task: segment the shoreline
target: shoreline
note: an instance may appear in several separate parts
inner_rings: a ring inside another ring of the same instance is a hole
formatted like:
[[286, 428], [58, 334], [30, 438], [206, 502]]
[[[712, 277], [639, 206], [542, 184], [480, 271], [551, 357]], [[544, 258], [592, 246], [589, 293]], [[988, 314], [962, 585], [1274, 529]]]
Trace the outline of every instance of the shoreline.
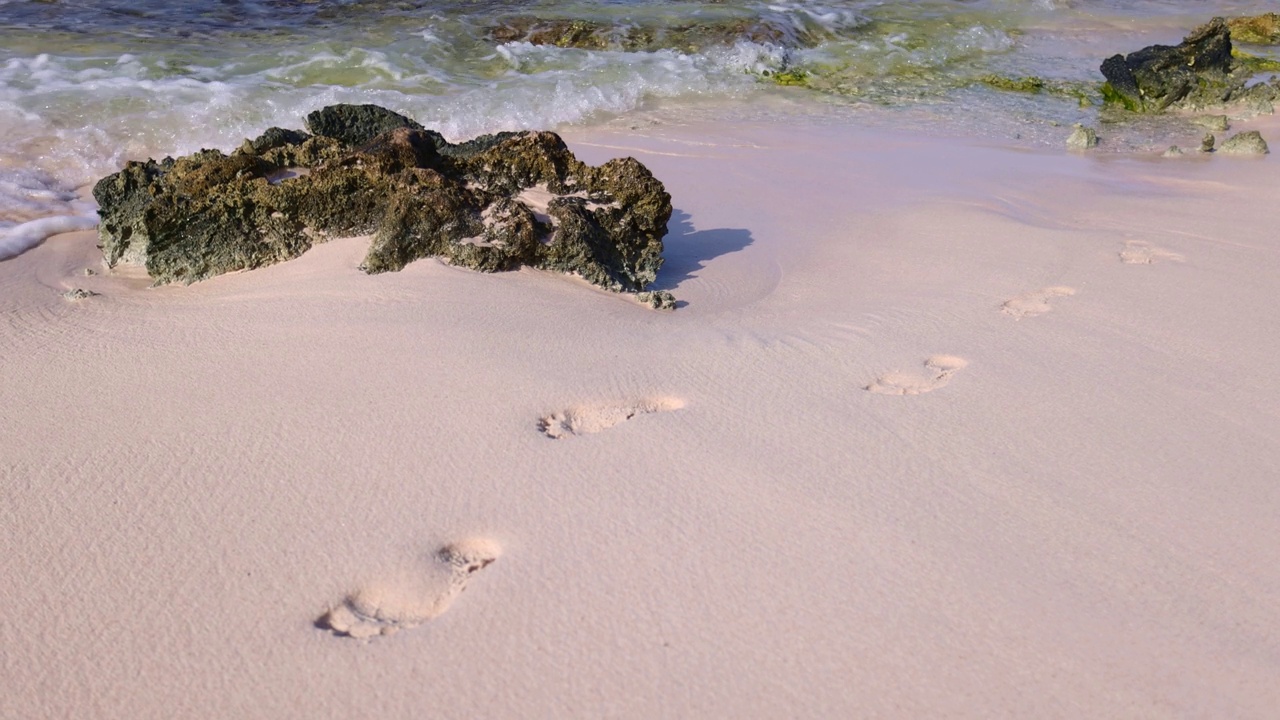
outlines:
[[[81, 275], [96, 253], [92, 234], [56, 237], [0, 266], [0, 347], [6, 347], [0, 470], [10, 520], [0, 530], [19, 579], [0, 590], [10, 692], [0, 699], [0, 716], [172, 716], [488, 716], [989, 716], [1224, 715], [1260, 718], [1279, 704], [1271, 609], [1280, 593], [1280, 554], [1269, 532], [1280, 503], [1268, 480], [1280, 474], [1280, 392], [1273, 380], [1280, 326], [1267, 312], [1280, 253], [1269, 196], [1279, 172], [1272, 157], [1177, 159], [1020, 149], [1006, 144], [822, 126], [711, 123], [565, 130], [563, 137], [584, 163], [632, 153], [665, 184], [675, 207], [658, 284], [688, 304], [663, 314], [541, 271], [480, 274], [425, 260], [380, 276], [360, 274], [361, 239], [333, 240], [281, 265], [153, 290], [135, 273]], [[391, 636], [355, 641], [314, 626], [318, 617], [374, 596], [405, 628]], [[501, 547], [501, 556], [451, 596], [437, 554], [475, 537]], [[59, 296], [70, 283], [102, 294], [77, 302]], [[1247, 127], [1276, 132], [1273, 117]]]

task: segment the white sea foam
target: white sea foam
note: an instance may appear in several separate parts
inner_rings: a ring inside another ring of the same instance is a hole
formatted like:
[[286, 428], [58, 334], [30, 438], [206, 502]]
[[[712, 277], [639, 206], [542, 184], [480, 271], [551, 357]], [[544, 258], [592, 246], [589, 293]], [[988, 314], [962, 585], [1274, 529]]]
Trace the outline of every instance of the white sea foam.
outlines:
[[[0, 48], [0, 225], [77, 212], [66, 193], [119, 169], [125, 161], [185, 154], [204, 148], [230, 150], [271, 125], [299, 128], [306, 113], [333, 103], [375, 103], [406, 114], [455, 141], [500, 130], [553, 128], [634, 111], [657, 102], [743, 99], [772, 84], [760, 80], [781, 69], [806, 69], [813, 63], [840, 76], [828, 86], [843, 87], [845, 77], [869, 77], [890, 85], [902, 70], [912, 77], [968, 58], [1007, 51], [1015, 45], [1004, 30], [975, 23], [933, 23], [927, 31], [904, 30], [897, 36], [873, 28], [877, 3], [773, 0], [753, 7], [762, 20], [786, 34], [779, 43], [739, 41], [731, 45], [641, 52], [585, 50], [515, 42], [494, 46], [483, 40], [486, 24], [496, 18], [483, 12], [421, 16], [408, 23], [382, 25], [364, 34], [309, 31], [255, 36], [242, 53], [206, 39], [139, 50], [135, 44], [104, 36], [88, 44], [23, 45], [39, 52]], [[669, 25], [668, 10], [643, 9]]]
[[0, 229], [0, 261], [15, 257], [34, 247], [53, 235], [97, 228], [98, 218], [95, 214], [94, 215], [64, 216], [42, 218], [26, 222], [7, 229]]
[[48, 216], [76, 213], [74, 189], [117, 170], [128, 160], [184, 154], [208, 147], [230, 150], [269, 126], [300, 127], [306, 113], [334, 102], [377, 103], [405, 113], [456, 140], [498, 130], [544, 128], [585, 121], [600, 113], [623, 113], [653, 98], [748, 91], [756, 80], [742, 72], [764, 62], [768, 49], [731, 49], [713, 54], [590, 52], [516, 43], [498, 48], [481, 77], [453, 74], [411, 53], [393, 53], [356, 48], [326, 49], [323, 45], [261, 57], [238, 58], [216, 66], [127, 53], [106, 57], [65, 57], [46, 53], [0, 61], [0, 227]]
[[0, 166], [0, 229], [40, 217], [66, 212], [78, 198], [73, 188], [62, 183], [47, 173], [30, 168], [6, 169]]

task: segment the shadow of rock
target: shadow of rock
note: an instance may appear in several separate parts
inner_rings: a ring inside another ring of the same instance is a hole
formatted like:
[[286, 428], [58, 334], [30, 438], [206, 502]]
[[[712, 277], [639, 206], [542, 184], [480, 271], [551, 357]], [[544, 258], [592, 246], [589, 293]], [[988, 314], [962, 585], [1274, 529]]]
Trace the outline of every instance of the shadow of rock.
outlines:
[[749, 230], [741, 229], [720, 228], [708, 230], [696, 230], [688, 213], [675, 208], [668, 223], [668, 233], [664, 240], [663, 265], [650, 289], [673, 291], [687, 280], [697, 275], [697, 271], [702, 269], [714, 258], [742, 250], [754, 241]]

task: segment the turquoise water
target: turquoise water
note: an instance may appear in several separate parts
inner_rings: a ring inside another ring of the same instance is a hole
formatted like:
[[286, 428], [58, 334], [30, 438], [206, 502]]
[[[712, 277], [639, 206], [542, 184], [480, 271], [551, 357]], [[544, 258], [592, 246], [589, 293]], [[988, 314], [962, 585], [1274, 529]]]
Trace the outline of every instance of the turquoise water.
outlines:
[[[937, 0], [890, 2], [868, 0], [673, 2], [644, 1], [276, 0], [77, 2], [0, 0], [0, 231], [36, 218], [85, 210], [73, 204], [74, 190], [132, 159], [189, 152], [202, 147], [231, 148], [270, 125], [301, 127], [301, 115], [332, 102], [373, 102], [401, 111], [454, 139], [502, 129], [549, 128], [608, 122], [623, 118], [735, 117], [787, 122], [799, 114], [858, 124], [888, 123], [949, 132], [992, 134], [1036, 145], [1060, 141], [1061, 126], [1097, 118], [1088, 96], [1102, 58], [1157, 42], [1171, 43], [1214, 15], [1253, 14], [1274, 10], [1274, 2], [1233, 0]], [[986, 74], [1045, 76], [1068, 90], [1035, 96], [993, 90], [977, 80]]]

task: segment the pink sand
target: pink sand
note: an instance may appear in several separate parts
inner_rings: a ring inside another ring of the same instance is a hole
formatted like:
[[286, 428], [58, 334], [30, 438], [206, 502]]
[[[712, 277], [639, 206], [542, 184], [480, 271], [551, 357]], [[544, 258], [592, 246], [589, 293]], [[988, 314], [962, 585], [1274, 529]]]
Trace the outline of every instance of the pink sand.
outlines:
[[[0, 543], [4, 559], [0, 592], [0, 717], [207, 718], [630, 717], [1268, 717], [1280, 704], [1280, 315], [1274, 311], [1279, 255], [1275, 158], [1151, 158], [1045, 152], [830, 128], [703, 125], [571, 132], [567, 141], [588, 162], [634, 154], [668, 185], [677, 210], [661, 280], [686, 306], [664, 314], [564, 277], [530, 271], [487, 276], [426, 261], [372, 278], [357, 271], [365, 240], [332, 241], [287, 264], [181, 287], [150, 288], [137, 270], [103, 270], [92, 232], [60, 236], [0, 265]], [[362, 640], [337, 636], [314, 623], [349, 602], [403, 630]], [[502, 554], [491, 566], [470, 573], [440, 548], [463, 540]], [[74, 286], [101, 293], [77, 302], [60, 295]]]

